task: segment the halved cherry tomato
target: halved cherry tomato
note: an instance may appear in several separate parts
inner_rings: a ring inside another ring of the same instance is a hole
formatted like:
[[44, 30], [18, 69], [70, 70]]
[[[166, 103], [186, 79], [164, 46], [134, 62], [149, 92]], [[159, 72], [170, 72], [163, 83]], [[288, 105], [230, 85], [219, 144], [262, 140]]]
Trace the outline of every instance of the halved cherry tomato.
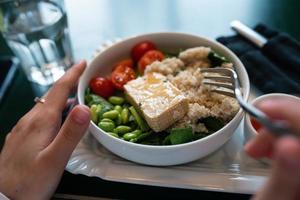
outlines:
[[253, 127], [257, 132], [262, 126], [260, 123], [255, 120], [256, 119], [251, 118], [250, 120]]
[[147, 51], [154, 50], [156, 49], [156, 47], [152, 42], [148, 41], [144, 41], [142, 42], [141, 42], [137, 44], [132, 48], [131, 52], [131, 56], [135, 63], [137, 63], [140, 59]]
[[114, 68], [115, 68], [120, 65], [123, 65], [128, 67], [133, 68], [133, 60], [129, 58], [127, 59], [125, 59], [117, 63]]
[[123, 65], [118, 65], [113, 71], [111, 75], [111, 79], [114, 86], [114, 87], [118, 89], [123, 90], [123, 86], [129, 81], [135, 79], [136, 77], [135, 73], [133, 69], [127, 66]]
[[147, 52], [143, 55], [143, 57], [139, 60], [138, 64], [138, 68], [140, 73], [143, 73], [146, 67], [147, 66], [154, 62], [155, 61], [162, 61], [164, 58], [164, 54], [161, 52], [157, 50], [151, 50]]
[[90, 88], [92, 91], [92, 92], [105, 98], [111, 97], [114, 91], [114, 87], [112, 81], [103, 77], [96, 77], [92, 79], [91, 80], [89, 84]]

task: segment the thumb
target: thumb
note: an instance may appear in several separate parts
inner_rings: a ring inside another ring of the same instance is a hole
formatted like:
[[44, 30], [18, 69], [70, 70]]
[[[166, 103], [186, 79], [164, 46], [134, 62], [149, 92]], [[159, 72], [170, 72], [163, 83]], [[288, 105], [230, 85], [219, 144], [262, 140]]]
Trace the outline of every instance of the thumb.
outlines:
[[53, 160], [57, 160], [60, 163], [66, 163], [68, 160], [71, 154], [80, 140], [84, 134], [89, 125], [90, 119], [90, 112], [88, 107], [86, 106], [80, 105], [76, 105], [72, 110], [66, 119], [63, 125], [58, 134], [54, 140], [48, 147], [48, 156], [52, 156]]
[[259, 192], [255, 198], [257, 200], [265, 200], [270, 199], [274, 200], [285, 199], [299, 199], [300, 191], [299, 192], [300, 186], [300, 143], [298, 139], [290, 137], [286, 137], [279, 140], [275, 147], [273, 169], [272, 169], [270, 178], [264, 187], [261, 192]]

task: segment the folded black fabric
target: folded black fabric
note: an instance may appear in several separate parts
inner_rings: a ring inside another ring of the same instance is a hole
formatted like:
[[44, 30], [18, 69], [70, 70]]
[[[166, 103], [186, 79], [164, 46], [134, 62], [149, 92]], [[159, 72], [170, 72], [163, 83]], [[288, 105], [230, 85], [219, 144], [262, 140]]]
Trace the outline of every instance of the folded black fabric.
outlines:
[[266, 26], [260, 24], [255, 27], [256, 31], [268, 39], [268, 41], [264, 47], [260, 49], [251, 43], [251, 42], [239, 35], [227, 37], [219, 37], [217, 40], [225, 45], [238, 55], [245, 66], [250, 78], [251, 84], [264, 93], [279, 92], [293, 94], [300, 94], [300, 44], [296, 40], [285, 34], [271, 29]]

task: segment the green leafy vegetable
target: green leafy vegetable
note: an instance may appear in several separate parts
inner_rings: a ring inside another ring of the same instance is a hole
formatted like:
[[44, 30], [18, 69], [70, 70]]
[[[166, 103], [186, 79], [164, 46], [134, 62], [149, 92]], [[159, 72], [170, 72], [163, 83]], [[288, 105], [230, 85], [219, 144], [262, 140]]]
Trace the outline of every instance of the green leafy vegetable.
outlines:
[[89, 90], [86, 90], [85, 98], [86, 104], [90, 107], [95, 104], [96, 105], [100, 104], [101, 106], [101, 110], [98, 114], [99, 118], [101, 118], [103, 114], [104, 113], [106, 112], [114, 109], [114, 106], [106, 100], [103, 98], [97, 95], [93, 94], [91, 94]]
[[177, 51], [171, 51], [173, 52], [169, 51], [165, 51], [163, 52], [166, 58], [178, 57], [179, 55], [183, 50], [184, 49], [180, 49]]
[[188, 127], [186, 128], [175, 128], [171, 130], [170, 139], [170, 141], [172, 145], [186, 143], [194, 140], [194, 136], [193, 132], [192, 127]]
[[194, 140], [197, 140], [205, 137], [209, 135], [209, 133], [201, 132], [198, 132], [194, 133]]
[[210, 59], [211, 64], [213, 67], [220, 66], [224, 63], [228, 63], [229, 62], [225, 57], [221, 56], [213, 51], [210, 51], [209, 55], [208, 56], [209, 61]]
[[213, 132], [217, 131], [222, 128], [225, 124], [222, 119], [210, 116], [211, 117], [202, 118], [204, 119], [199, 120], [199, 122], [204, 123], [204, 124], [208, 130]]

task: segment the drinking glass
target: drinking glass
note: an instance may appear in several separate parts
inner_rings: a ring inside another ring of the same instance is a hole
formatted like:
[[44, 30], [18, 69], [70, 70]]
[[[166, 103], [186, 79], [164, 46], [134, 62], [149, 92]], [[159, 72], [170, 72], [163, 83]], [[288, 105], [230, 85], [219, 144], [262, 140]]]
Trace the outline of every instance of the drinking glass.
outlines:
[[25, 72], [29, 80], [43, 86], [48, 86], [52, 84], [63, 75], [66, 69], [73, 63], [71, 46], [69, 37], [66, 13], [63, 0], [0, 0], [0, 25], [1, 31], [9, 46], [20, 61], [23, 69]]

